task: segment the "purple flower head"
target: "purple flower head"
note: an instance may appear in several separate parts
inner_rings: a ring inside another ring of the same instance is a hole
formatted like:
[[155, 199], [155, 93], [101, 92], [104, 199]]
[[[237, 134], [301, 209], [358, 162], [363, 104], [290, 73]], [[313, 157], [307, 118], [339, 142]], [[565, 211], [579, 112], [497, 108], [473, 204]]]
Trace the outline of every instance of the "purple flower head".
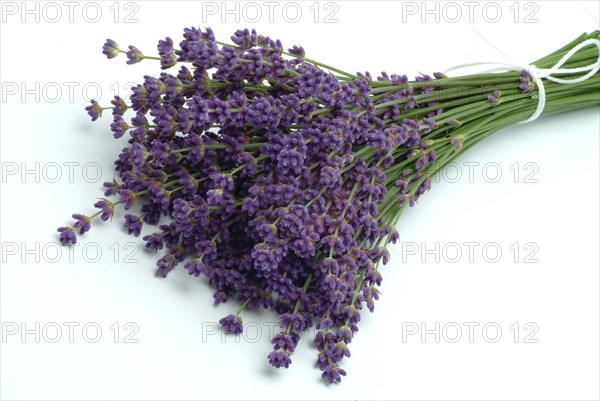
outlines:
[[241, 152], [237, 157], [236, 161], [237, 165], [241, 167], [243, 166], [242, 173], [244, 175], [247, 177], [252, 177], [256, 174], [257, 170], [257, 161], [255, 157], [250, 153], [246, 152]]
[[320, 367], [329, 364], [325, 359], [325, 361], [321, 360], [324, 352], [329, 349], [335, 345], [336, 338], [334, 334], [328, 331], [318, 331], [315, 337], [313, 342], [319, 351], [323, 352], [319, 354], [319, 362], [325, 362], [324, 364], [318, 363]]
[[435, 151], [435, 150], [428, 153], [427, 154], [428, 160], [430, 163], [434, 163], [437, 162], [437, 154]]
[[182, 220], [183, 219], [187, 218], [190, 214], [191, 210], [191, 208], [188, 202], [181, 198], [178, 198], [174, 200], [172, 207], [172, 214], [173, 218]]
[[207, 101], [207, 106], [211, 121], [215, 121], [219, 124], [224, 125], [227, 121], [230, 115], [229, 104], [215, 96], [214, 98]]
[[96, 121], [98, 118], [102, 116], [103, 109], [98, 103], [96, 100], [92, 99], [90, 105], [86, 107], [85, 108], [87, 114], [91, 117], [92, 121]]
[[[350, 322], [355, 323], [359, 321], [360, 321], [360, 313], [354, 305], [350, 304], [351, 305], [346, 305], [343, 309], [342, 313], [346, 316], [346, 319]], [[376, 282], [377, 279], [372, 280]], [[373, 274], [370, 275], [374, 275], [374, 272]], [[380, 281], [379, 284], [381, 284]]]
[[157, 47], [159, 55], [163, 56], [166, 55], [171, 54], [174, 50], [174, 46], [173, 48], [174, 43], [172, 39], [169, 37], [167, 37], [163, 40], [159, 40]]
[[179, 61], [187, 61], [192, 62], [197, 66], [201, 68], [211, 68], [216, 61], [218, 52], [213, 31], [208, 27], [205, 32], [203, 32], [194, 27], [192, 28], [184, 28], [184, 40], [180, 42]]
[[234, 182], [233, 177], [229, 174], [218, 173], [214, 173], [210, 175], [210, 179], [212, 182], [214, 189], [220, 189], [229, 192], [233, 191], [234, 187]]
[[452, 137], [450, 141], [451, 144], [454, 145], [456, 151], [458, 151], [462, 148], [464, 141], [465, 137], [462, 135], [458, 135], [453, 137]]
[[277, 368], [283, 367], [287, 369], [292, 362], [288, 352], [281, 350], [282, 351], [272, 351], [268, 356], [269, 363], [273, 366]]
[[399, 179], [395, 181], [395, 185], [399, 187], [400, 189], [400, 193], [406, 193], [408, 186], [409, 182], [403, 179]]
[[138, 216], [130, 214], [126, 214], [125, 217], [125, 221], [124, 225], [128, 232], [128, 234], [133, 234], [134, 236], [138, 236], [141, 232], [143, 222]]
[[270, 97], [256, 97], [245, 107], [246, 115], [246, 123], [256, 128], [263, 128], [276, 127], [280, 122], [282, 114], [281, 108], [273, 98], [269, 96]]
[[340, 357], [350, 357], [351, 355], [350, 351], [345, 341], [341, 340], [342, 341], [338, 341], [335, 345], [335, 351], [338, 355]]
[[322, 378], [331, 384], [334, 383], [339, 383], [341, 380], [341, 376], [346, 376], [346, 372], [338, 366], [334, 365], [335, 366], [326, 366], [322, 373]]
[[337, 260], [332, 258], [325, 258], [323, 261], [323, 267], [331, 274], [335, 275], [339, 274], [340, 266]]
[[254, 261], [254, 265], [257, 270], [262, 272], [265, 274], [269, 274], [273, 271], [277, 269], [278, 265], [278, 259], [277, 255], [272, 247], [265, 243], [262, 243], [255, 245], [252, 251], [252, 258]]
[[187, 272], [191, 275], [195, 275], [193, 276], [198, 277], [202, 274], [208, 274], [208, 270], [204, 264], [201, 258], [197, 258], [192, 261], [187, 263], [186, 262], [185, 269], [189, 271]]
[[168, 253], [160, 258], [157, 263], [157, 267], [156, 276], [165, 278], [173, 268], [176, 262], [173, 254]]
[[303, 331], [306, 327], [306, 323], [303, 316], [297, 313], [285, 313], [280, 316], [280, 325], [283, 330]]
[[350, 343], [352, 339], [353, 334], [351, 329], [346, 325], [342, 325], [338, 330], [337, 334], [339, 338], [344, 340], [346, 343]]
[[523, 70], [518, 80], [519, 84], [519, 89], [524, 93], [529, 93], [532, 89], [533, 87], [532, 78], [528, 70]]
[[128, 124], [123, 119], [122, 115], [117, 113], [118, 114], [114, 114], [113, 122], [111, 123], [110, 127], [114, 138], [117, 139], [123, 136], [126, 131], [130, 128]]
[[242, 321], [239, 315], [231, 314], [219, 320], [220, 324], [226, 332], [234, 334], [241, 334], [243, 331], [243, 326]]
[[115, 114], [123, 115], [128, 108], [128, 106], [122, 98], [118, 96], [115, 96], [111, 103], [113, 106], [112, 113]]
[[247, 28], [243, 30], [239, 30], [235, 32], [233, 36], [231, 36], [231, 41], [239, 47], [246, 50], [258, 45], [257, 34], [256, 30], [249, 31]]
[[209, 111], [207, 103], [205, 99], [200, 96], [194, 96], [187, 102], [189, 111], [190, 120], [192, 124], [196, 129], [201, 131], [209, 129], [212, 124], [212, 122], [209, 116]]
[[146, 112], [148, 106], [149, 98], [148, 90], [142, 85], [138, 85], [131, 88], [132, 93], [130, 97], [132, 104], [132, 108], [136, 111], [141, 111]]
[[101, 198], [98, 202], [94, 203], [94, 207], [101, 209], [102, 213], [101, 216], [101, 220], [105, 221], [112, 218], [112, 217], [114, 213], [114, 204], [106, 199]]
[[73, 228], [69, 226], [65, 226], [67, 227], [61, 227], [56, 230], [60, 233], [59, 237], [59, 241], [64, 245], [68, 245], [70, 243], [74, 245], [77, 243], [76, 235]]
[[78, 228], [79, 230], [79, 234], [83, 234], [91, 229], [91, 218], [85, 215], [81, 214], [73, 214], [72, 217], [76, 220], [74, 225], [73, 226], [74, 228]]
[[154, 166], [161, 166], [165, 164], [169, 158], [171, 149], [167, 143], [156, 139], [153, 143], [152, 150], [151, 155], [152, 153], [152, 162]]
[[295, 44], [292, 48], [288, 49], [288, 52], [293, 55], [299, 58], [299, 59], [303, 59], [305, 56], [305, 51], [303, 47], [296, 45]]
[[276, 239], [277, 232], [277, 228], [275, 224], [265, 223], [263, 223], [258, 227], [257, 232], [258, 236], [266, 241], [275, 241]]
[[209, 212], [209, 208], [206, 202], [203, 197], [196, 195], [195, 194], [190, 202], [190, 206], [192, 207], [191, 216], [195, 219], [201, 221], [205, 220], [208, 216]]
[[126, 210], [130, 209], [134, 202], [136, 201], [137, 195], [135, 192], [129, 189], [120, 189], [118, 192], [120, 197], [120, 201], [124, 206]]
[[497, 90], [495, 90], [492, 94], [488, 95], [487, 100], [492, 104], [492, 108], [493, 107], [499, 106], [500, 102], [501, 91]]
[[146, 243], [146, 248], [156, 251], [163, 249], [164, 244], [162, 235], [158, 232], [148, 235], [144, 236], [143, 239]]
[[213, 241], [207, 240], [203, 240], [196, 243], [195, 246], [199, 253], [203, 255], [208, 256], [215, 255], [217, 251], [217, 246], [215, 242]]
[[171, 193], [159, 185], [155, 182], [152, 182], [148, 187], [149, 192], [148, 196], [153, 206], [157, 208], [157, 210], [161, 211], [164, 216], [168, 215], [169, 213], [170, 197]]
[[247, 213], [251, 216], [254, 216], [259, 209], [260, 205], [259, 201], [257, 199], [250, 197], [245, 197], [241, 209], [241, 211]]
[[304, 163], [304, 155], [296, 150], [292, 149], [285, 147], [287, 148], [282, 149], [277, 157], [278, 163], [278, 167], [284, 175], [293, 174], [299, 174], [301, 170]]
[[417, 159], [415, 163], [415, 166], [417, 170], [421, 170], [427, 163], [429, 159], [428, 158], [426, 155], [423, 155]]
[[177, 59], [175, 55], [173, 46], [174, 42], [169, 36], [163, 40], [159, 40], [158, 47], [157, 45], [159, 55], [161, 59], [160, 61], [162, 69], [167, 69], [177, 64]]
[[134, 46], [131, 45], [127, 48], [129, 49], [126, 53], [128, 59], [126, 63], [129, 64], [133, 64], [141, 62], [144, 58], [144, 54], [138, 49]]
[[104, 195], [107, 196], [111, 196], [117, 194], [117, 193], [120, 188], [120, 187], [119, 183], [115, 180], [111, 181], [113, 182], [105, 182], [104, 181], [103, 186], [105, 189]]
[[120, 50], [120, 48], [118, 44], [113, 40], [109, 39], [108, 38], [103, 46], [103, 51], [102, 53], [107, 56], [108, 59], [111, 59], [115, 57], [119, 54]]
[[[180, 78], [172, 75], [166, 75], [164, 78], [164, 82], [166, 86], [165, 93], [166, 97], [170, 99], [176, 98], [181, 95], [184, 90], [184, 85]], [[174, 110], [172, 114], [177, 114], [181, 111]]]
[[138, 167], [141, 167], [146, 160], [148, 153], [147, 149], [143, 145], [138, 142], [134, 142], [129, 149], [131, 161]]
[[275, 346], [276, 349], [282, 349], [290, 353], [294, 351], [297, 344], [294, 340], [290, 334], [284, 333], [277, 333], [270, 342]]
[[328, 328], [333, 326], [333, 322], [331, 318], [324, 318], [318, 322], [316, 326], [317, 329], [321, 329]]

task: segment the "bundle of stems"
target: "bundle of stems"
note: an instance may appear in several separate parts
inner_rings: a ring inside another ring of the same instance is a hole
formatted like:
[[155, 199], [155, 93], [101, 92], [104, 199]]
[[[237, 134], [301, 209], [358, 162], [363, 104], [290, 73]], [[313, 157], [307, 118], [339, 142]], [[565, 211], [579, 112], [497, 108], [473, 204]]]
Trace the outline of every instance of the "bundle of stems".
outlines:
[[[412, 206], [431, 186], [431, 178], [460, 155], [496, 131], [531, 118], [536, 113], [547, 115], [600, 105], [599, 32], [584, 34], [560, 49], [532, 63], [536, 68], [450, 77], [438, 72], [409, 80], [406, 76], [382, 73], [376, 80], [368, 73], [349, 73], [306, 57], [303, 48], [295, 46], [285, 52], [280, 42], [247, 30], [237, 31], [231, 38], [234, 44], [218, 42], [211, 30], [186, 29], [177, 49], [171, 37], [158, 41], [158, 57], [148, 56], [132, 45], [125, 51], [109, 39], [102, 50], [109, 59], [125, 53], [129, 64], [156, 58], [164, 71], [180, 66], [175, 75], [163, 71], [159, 77], [144, 76], [144, 82], [133, 87], [129, 103], [117, 96], [107, 108], [94, 101], [86, 108], [93, 121], [111, 109], [113, 136], [118, 139], [128, 132], [128, 142], [115, 162], [117, 178], [105, 184], [105, 197], [118, 196], [118, 200], [100, 199], [94, 206], [100, 210], [93, 215], [73, 214], [74, 224], [58, 229], [62, 244], [77, 243], [76, 233], [89, 232], [93, 219], [110, 220], [119, 204], [128, 210], [135, 204], [141, 205], [140, 214], [125, 214], [125, 227], [129, 234], [140, 235], [143, 224], [159, 225], [159, 231], [144, 236], [148, 250], [165, 252], [157, 261], [157, 275], [164, 277], [181, 262], [192, 277], [206, 276], [215, 290], [215, 304], [233, 298], [239, 300], [242, 308], [220, 320], [225, 330], [239, 334], [243, 329], [241, 314], [244, 309], [267, 308], [279, 312], [281, 332], [273, 337], [274, 350], [267, 357], [274, 367], [288, 367], [301, 334], [316, 325], [317, 364], [327, 382], [338, 382], [346, 373], [339, 363], [350, 354], [347, 346], [355, 335], [364, 305], [372, 312], [382, 278], [378, 265], [389, 262], [388, 244], [398, 241], [397, 223], [406, 205]], [[539, 75], [542, 69], [550, 69], [551, 74]], [[123, 115], [133, 113], [128, 124]], [[540, 95], [546, 102], [540, 111]]]

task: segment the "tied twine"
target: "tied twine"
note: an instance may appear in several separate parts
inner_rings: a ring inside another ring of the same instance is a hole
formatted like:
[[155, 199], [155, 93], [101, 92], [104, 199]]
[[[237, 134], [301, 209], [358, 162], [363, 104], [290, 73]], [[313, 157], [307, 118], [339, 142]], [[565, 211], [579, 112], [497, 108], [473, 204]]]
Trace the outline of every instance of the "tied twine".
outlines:
[[[537, 119], [542, 113], [545, 107], [546, 101], [546, 94], [543, 79], [562, 84], [573, 84], [587, 80], [600, 70], [600, 40], [591, 38], [580, 43], [564, 55], [555, 65], [550, 68], [539, 68], [532, 64], [508, 63], [489, 61], [484, 61], [467, 63], [456, 65], [445, 70], [444, 73], [472, 66], [493, 65], [498, 66], [490, 70], [482, 71], [485, 73], [489, 72], [510, 71], [527, 71], [538, 88], [538, 103], [535, 111], [529, 118], [519, 123], [528, 123]], [[580, 50], [589, 45], [594, 45], [598, 48], [599, 54], [597, 61], [594, 63], [586, 66], [574, 68], [561, 68], [572, 56]], [[555, 74], [573, 74], [587, 72], [586, 74], [580, 77], [571, 79], [564, 79], [553, 76]]]

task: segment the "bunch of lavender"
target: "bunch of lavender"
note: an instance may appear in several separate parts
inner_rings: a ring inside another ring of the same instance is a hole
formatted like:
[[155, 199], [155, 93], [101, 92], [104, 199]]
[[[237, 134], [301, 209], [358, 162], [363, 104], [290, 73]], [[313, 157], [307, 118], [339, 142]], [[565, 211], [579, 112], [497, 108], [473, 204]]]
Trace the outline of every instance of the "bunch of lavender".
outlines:
[[[133, 45], [124, 51], [111, 39], [104, 44], [103, 53], [110, 59], [125, 53], [129, 65], [148, 59], [159, 61], [163, 71], [157, 76], [144, 76], [143, 82], [133, 87], [128, 102], [117, 96], [107, 108], [94, 101], [86, 109], [93, 121], [111, 111], [113, 137], [129, 136], [125, 146], [115, 162], [116, 178], [104, 184], [106, 197], [93, 205], [99, 209], [94, 215], [74, 214], [74, 224], [58, 229], [62, 244], [77, 243], [76, 235], [89, 232], [93, 219], [110, 220], [118, 204], [128, 211], [134, 203], [141, 204], [141, 214], [125, 214], [124, 226], [129, 234], [140, 235], [143, 224], [158, 225], [158, 231], [143, 237], [147, 248], [162, 253], [157, 262], [157, 276], [164, 277], [179, 264], [193, 276], [206, 276], [214, 291], [215, 304], [234, 298], [242, 304], [238, 312], [219, 321], [225, 330], [236, 334], [243, 331], [241, 314], [244, 309], [269, 308], [280, 314], [280, 332], [271, 339], [275, 349], [267, 356], [272, 366], [288, 368], [301, 334], [314, 325], [316, 329], [317, 364], [326, 382], [338, 382], [346, 372], [339, 366], [343, 358], [351, 356], [348, 347], [357, 331], [363, 307], [373, 311], [382, 277], [378, 266], [389, 261], [387, 246], [399, 239], [395, 226], [406, 204], [413, 206], [430, 187], [431, 177], [465, 150], [493, 132], [527, 118], [536, 110], [538, 89], [527, 71], [492, 73], [449, 78], [440, 73], [409, 79], [404, 75], [382, 73], [376, 80], [368, 73], [352, 74], [305, 57], [304, 48], [296, 46], [286, 51], [280, 42], [245, 29], [235, 32], [229, 45], [217, 41], [211, 29], [186, 28], [178, 47], [170, 37], [158, 41], [158, 56], [147, 56]], [[590, 79], [569, 86], [547, 81], [545, 115], [600, 104], [598, 72]], [[598, 50], [587, 46], [566, 62], [565, 67], [587, 65], [598, 59]], [[549, 68], [576, 44], [599, 33], [583, 36], [533, 64]]]

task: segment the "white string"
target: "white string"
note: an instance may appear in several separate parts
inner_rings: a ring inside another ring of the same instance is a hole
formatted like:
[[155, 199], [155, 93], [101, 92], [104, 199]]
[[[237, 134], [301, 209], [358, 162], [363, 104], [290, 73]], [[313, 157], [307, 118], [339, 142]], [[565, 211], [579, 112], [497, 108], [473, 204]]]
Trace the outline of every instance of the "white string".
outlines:
[[590, 9], [581, 1], [578, 2], [578, 3], [595, 22], [596, 24], [596, 26], [600, 27], [600, 22], [596, 16], [596, 15], [592, 13]]
[[[521, 123], [528, 123], [537, 119], [542, 113], [544, 109], [546, 101], [545, 88], [542, 79], [546, 79], [561, 84], [573, 84], [587, 80], [600, 70], [600, 40], [596, 39], [587, 39], [573, 48], [562, 57], [555, 65], [550, 68], [539, 68], [532, 64], [508, 63], [489, 61], [484, 61], [467, 63], [456, 65], [445, 70], [444, 75], [448, 72], [472, 66], [493, 65], [497, 67], [483, 72], [514, 71], [526, 70], [538, 88], [538, 104], [533, 114]], [[572, 56], [580, 50], [589, 45], [594, 45], [598, 48], [599, 54], [597, 61], [594, 63], [583, 67], [571, 68], [561, 68]], [[553, 74], [573, 74], [586, 72], [588, 73], [578, 78], [568, 79], [556, 78]], [[476, 31], [474, 31], [496, 50], [510, 58], [487, 40], [484, 36]]]
[[471, 30], [484, 41], [492, 48], [502, 55], [508, 60], [510, 60], [513, 62], [518, 63], [518, 61], [516, 60], [508, 54], [503, 51], [498, 47], [495, 45], [487, 38], [477, 29], [475, 27], [470, 21], [466, 19], [462, 19]]

